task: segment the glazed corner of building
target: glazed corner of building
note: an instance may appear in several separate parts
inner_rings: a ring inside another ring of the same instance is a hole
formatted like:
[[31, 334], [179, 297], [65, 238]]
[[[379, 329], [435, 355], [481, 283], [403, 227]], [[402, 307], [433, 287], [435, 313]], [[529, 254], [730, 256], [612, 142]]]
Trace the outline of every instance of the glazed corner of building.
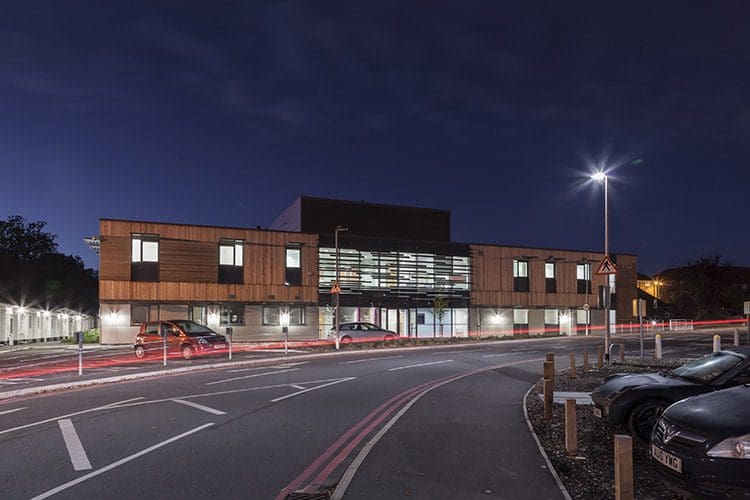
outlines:
[[[100, 293], [103, 343], [130, 343], [137, 327], [130, 314], [148, 309], [149, 320], [191, 315], [196, 307], [216, 327], [229, 326], [226, 309], [236, 303], [243, 322], [234, 327], [236, 337], [251, 340], [276, 340], [280, 331], [274, 319], [283, 308], [294, 308], [301, 324], [290, 326], [290, 334], [297, 338], [324, 338], [330, 319], [326, 312], [331, 305], [332, 253], [337, 232], [342, 253], [340, 282], [346, 287], [339, 299], [353, 319], [384, 323], [393, 315], [398, 327], [420, 335], [436, 297], [448, 297], [450, 316], [466, 316], [455, 330], [462, 334], [481, 329], [483, 316], [510, 315], [513, 325], [518, 320], [546, 325], [552, 311], [577, 311], [594, 300], [598, 286], [606, 284], [606, 277], [591, 275], [585, 295], [576, 279], [577, 266], [585, 264], [594, 268], [603, 259], [603, 252], [451, 242], [451, 212], [447, 210], [300, 196], [265, 229], [256, 229], [108, 219], [100, 219]], [[630, 298], [636, 298], [636, 256], [631, 254], [612, 255], [618, 267], [617, 288], [617, 316], [628, 316]], [[132, 279], [138, 263], [132, 263], [135, 242], [158, 237], [157, 280], [145, 282]], [[241, 241], [242, 267], [237, 283], [220, 283], [222, 245]], [[289, 248], [299, 263], [300, 276], [290, 285]], [[360, 262], [377, 258], [379, 267], [371, 269]], [[359, 264], [349, 262], [356, 253]]]

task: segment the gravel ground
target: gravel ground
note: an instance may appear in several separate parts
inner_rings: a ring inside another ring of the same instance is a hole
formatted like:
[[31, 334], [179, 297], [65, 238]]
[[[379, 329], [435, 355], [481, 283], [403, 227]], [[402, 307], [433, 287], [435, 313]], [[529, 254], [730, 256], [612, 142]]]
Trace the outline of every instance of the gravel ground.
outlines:
[[[553, 417], [549, 422], [543, 418], [543, 401], [537, 395], [543, 392], [541, 384], [537, 384], [527, 399], [527, 407], [529, 418], [551, 462], [572, 498], [577, 499], [614, 499], [613, 437], [615, 433], [629, 434], [625, 428], [614, 429], [593, 415], [591, 406], [577, 405], [578, 454], [568, 457], [564, 444], [564, 405], [556, 404], [553, 409]], [[682, 360], [651, 360], [648, 365], [637, 359], [626, 359], [624, 364], [613, 364], [611, 368], [605, 367], [584, 373], [579, 366], [576, 379], [570, 379], [568, 370], [556, 373], [554, 390], [589, 392], [599, 385], [606, 376], [612, 373], [657, 371], [682, 364]], [[633, 439], [633, 461], [635, 498], [641, 500], [677, 500], [681, 497], [669, 491], [660, 481], [650, 461], [648, 445]]]

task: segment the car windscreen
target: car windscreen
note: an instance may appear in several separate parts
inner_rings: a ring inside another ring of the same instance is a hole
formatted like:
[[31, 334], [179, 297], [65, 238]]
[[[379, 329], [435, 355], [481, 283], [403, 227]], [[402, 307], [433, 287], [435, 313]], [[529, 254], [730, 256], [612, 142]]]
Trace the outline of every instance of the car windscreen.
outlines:
[[173, 323], [183, 330], [187, 335], [191, 336], [212, 335], [216, 335], [216, 332], [207, 327], [193, 321], [174, 321]]
[[730, 353], [724, 352], [716, 352], [691, 361], [682, 366], [671, 371], [671, 374], [681, 378], [703, 383], [709, 383], [716, 379], [743, 361], [740, 357]]

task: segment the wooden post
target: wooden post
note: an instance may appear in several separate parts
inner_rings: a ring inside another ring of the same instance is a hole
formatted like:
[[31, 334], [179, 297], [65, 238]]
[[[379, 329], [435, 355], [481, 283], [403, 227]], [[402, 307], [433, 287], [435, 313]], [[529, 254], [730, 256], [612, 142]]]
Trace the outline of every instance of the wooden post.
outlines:
[[576, 399], [566, 399], [565, 404], [565, 442], [566, 452], [570, 455], [577, 453], [577, 434], [576, 411]]
[[546, 361], [552, 363], [552, 366], [553, 372], [554, 374], [555, 361], [555, 357], [554, 353], [550, 352], [549, 352], [547, 353], [546, 354]]
[[549, 361], [545, 361], [547, 362], [544, 362], [544, 379], [547, 380], [551, 380], [554, 386], [554, 363]]
[[633, 472], [632, 439], [629, 435], [616, 434], [614, 437], [614, 456], [615, 478], [615, 500], [634, 500]]
[[574, 353], [570, 353], [570, 377], [571, 379], [575, 379], [577, 375], [576, 368], [576, 362], [575, 355]]
[[588, 353], [587, 349], [583, 349], [583, 372], [586, 373], [589, 371], [589, 364]]
[[553, 381], [545, 379], [543, 383], [544, 387], [544, 417], [549, 420], [552, 416], [553, 396]]
[[620, 349], [619, 350], [619, 359], [620, 363], [624, 363], [625, 357], [625, 344], [621, 344], [623, 343], [619, 344]]
[[597, 350], [597, 358], [598, 356], [597, 363], [597, 368], [601, 369], [603, 366], [603, 349], [600, 345]]

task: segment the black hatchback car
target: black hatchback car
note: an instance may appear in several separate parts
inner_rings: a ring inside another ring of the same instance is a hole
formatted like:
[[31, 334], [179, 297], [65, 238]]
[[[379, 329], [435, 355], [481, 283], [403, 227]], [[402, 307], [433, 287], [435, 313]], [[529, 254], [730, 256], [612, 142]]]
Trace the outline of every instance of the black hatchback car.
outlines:
[[616, 374], [605, 379], [601, 385], [592, 392], [595, 415], [606, 419], [611, 425], [627, 425], [634, 436], [644, 441], [648, 441], [652, 430], [662, 412], [670, 405], [686, 398], [750, 382], [750, 347], [737, 347], [730, 350], [719, 351], [688, 362], [680, 367], [667, 372], [634, 374]]
[[658, 421], [651, 438], [651, 454], [656, 470], [667, 486], [685, 496], [696, 498], [750, 498], [750, 383], [740, 386], [686, 399], [668, 407]]

